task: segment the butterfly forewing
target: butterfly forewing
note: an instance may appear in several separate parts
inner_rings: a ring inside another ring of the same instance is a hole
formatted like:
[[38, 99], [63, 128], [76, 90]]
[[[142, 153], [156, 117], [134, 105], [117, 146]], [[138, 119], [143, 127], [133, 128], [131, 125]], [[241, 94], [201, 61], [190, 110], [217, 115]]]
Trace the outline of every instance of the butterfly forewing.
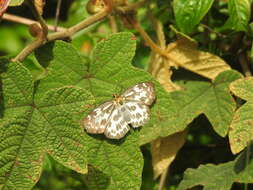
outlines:
[[92, 111], [82, 120], [82, 124], [86, 130], [87, 132], [96, 134], [97, 133], [104, 133], [106, 126], [115, 106], [113, 101], [108, 101], [110, 102], [105, 102], [105, 103], [99, 106]]
[[147, 105], [151, 105], [153, 102], [155, 98], [154, 86], [153, 85], [151, 82], [143, 82], [145, 83], [140, 83], [126, 90], [122, 95], [123, 98], [127, 101], [133, 101], [143, 103]]

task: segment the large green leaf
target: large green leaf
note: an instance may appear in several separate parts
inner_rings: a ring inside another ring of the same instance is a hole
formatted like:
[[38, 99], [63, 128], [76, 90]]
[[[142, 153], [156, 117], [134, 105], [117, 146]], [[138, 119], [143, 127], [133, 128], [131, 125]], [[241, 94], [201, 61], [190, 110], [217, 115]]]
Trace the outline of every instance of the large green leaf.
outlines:
[[180, 31], [184, 32], [182, 33], [190, 34], [199, 23], [201, 20], [206, 14], [211, 7], [214, 1], [215, 0], [174, 0], [173, 3], [174, 12], [177, 26], [179, 27]]
[[91, 106], [90, 111], [96, 106], [106, 101], [111, 100], [114, 94], [120, 94], [130, 87], [140, 82], [148, 81], [152, 81], [155, 83], [156, 95], [157, 99], [151, 110], [151, 120], [148, 124], [144, 126], [140, 133], [140, 144], [148, 142], [161, 135], [161, 130], [160, 128], [168, 126], [168, 118], [175, 112], [176, 106], [172, 107], [172, 100], [162, 87], [154, 80], [150, 74], [142, 70], [135, 68], [130, 64], [135, 52], [135, 39], [131, 33], [121, 33], [113, 35], [109, 38], [102, 41], [98, 44], [93, 52], [92, 60], [88, 63], [78, 53], [71, 45], [60, 41], [46, 45], [38, 50], [36, 54], [38, 59], [41, 64], [47, 66], [48, 73], [48, 77], [42, 80], [37, 91], [37, 95], [50, 88], [55, 88], [64, 85], [76, 85], [92, 92], [96, 100], [95, 105]]
[[[150, 142], [160, 136], [166, 136], [182, 130], [196, 117], [201, 113], [205, 113], [213, 125], [215, 130], [223, 137], [227, 134], [229, 124], [235, 107], [235, 103], [229, 92], [228, 87], [229, 83], [241, 76], [236, 71], [227, 71], [217, 76], [215, 82], [203, 82], [197, 81], [187, 84], [185, 90], [169, 94], [145, 71], [135, 68], [130, 64], [135, 52], [135, 39], [131, 33], [119, 33], [113, 35], [99, 43], [94, 50], [91, 61], [83, 58], [70, 44], [60, 41], [53, 42], [42, 47], [36, 51], [36, 56], [41, 65], [45, 66], [48, 73], [48, 77], [42, 79], [38, 85], [35, 97], [36, 103], [43, 92], [53, 88], [58, 88], [62, 86], [78, 86], [91, 92], [95, 99], [95, 103], [87, 106], [89, 111], [104, 102], [112, 99], [114, 94], [120, 94], [130, 87], [138, 83], [146, 81], [151, 81], [155, 84], [156, 98], [155, 102], [151, 107], [151, 118], [149, 122], [139, 130], [132, 130], [126, 137], [119, 141], [105, 140], [104, 135], [88, 135], [84, 132], [84, 138], [89, 140], [87, 146], [97, 152], [88, 151], [88, 159], [94, 169], [88, 177], [97, 176], [104, 176], [102, 181], [97, 181], [97, 187], [115, 189], [125, 189], [125, 181], [118, 178], [126, 178], [125, 172], [121, 172], [116, 168], [121, 168], [121, 171], [127, 171], [129, 185], [138, 189], [140, 186], [140, 180], [142, 164], [138, 149], [139, 145]], [[87, 115], [88, 111], [83, 111], [83, 118]], [[126, 152], [132, 152], [126, 160]], [[129, 166], [136, 168], [130, 171]], [[88, 185], [94, 187], [93, 182]]]
[[177, 190], [185, 190], [195, 186], [200, 185], [204, 186], [203, 190], [230, 190], [234, 182], [241, 183], [253, 183], [253, 168], [252, 151], [252, 147], [249, 147], [249, 149], [241, 154], [233, 161], [217, 165], [212, 164], [202, 165], [196, 169], [187, 169], [184, 174], [184, 178], [178, 186]]
[[234, 115], [233, 118], [231, 125], [229, 134], [229, 138], [231, 149], [233, 153], [237, 153], [244, 149], [253, 138], [253, 119], [252, 115], [253, 109], [253, 77], [249, 77], [251, 78], [240, 79], [233, 82], [230, 87], [231, 91], [237, 96], [247, 101], [247, 102], [238, 109]]
[[14, 189], [21, 190], [30, 189], [38, 181], [41, 171], [42, 164], [46, 153], [50, 154], [56, 160], [66, 166], [81, 173], [87, 173], [87, 157], [84, 156], [87, 152], [85, 140], [80, 136], [81, 130], [74, 120], [72, 115], [77, 114], [83, 110], [85, 105], [93, 103], [93, 98], [91, 94], [83, 89], [71, 87], [64, 87], [57, 89], [52, 89], [47, 92], [35, 103], [33, 98], [34, 96], [34, 86], [32, 76], [28, 70], [19, 63], [8, 63], [7, 60], [1, 59], [2, 97], [2, 108], [4, 108], [3, 117], [0, 124], [0, 189], [8, 190]]
[[[132, 34], [128, 33], [114, 34], [109, 38], [104, 40], [99, 43], [93, 52], [93, 58], [89, 63], [69, 44], [60, 41], [49, 44], [39, 49], [36, 53], [37, 58], [41, 64], [47, 67], [48, 76], [40, 81], [35, 96], [36, 101], [41, 98], [41, 94], [51, 88], [57, 88], [61, 86], [70, 85], [78, 86], [89, 90], [95, 97], [95, 103], [88, 106], [91, 111], [96, 106], [106, 101], [111, 100], [114, 94], [120, 94], [129, 87], [144, 81], [153, 81], [156, 85], [157, 100], [152, 109], [151, 117], [155, 118], [148, 124], [153, 131], [157, 130], [152, 127], [154, 122], [159, 123], [155, 114], [158, 110], [163, 111], [161, 118], [167, 117], [167, 108], [170, 103], [170, 98], [160, 85], [147, 73], [139, 69], [134, 68], [130, 64], [135, 52], [135, 39]], [[111, 189], [139, 189], [141, 184], [141, 173], [143, 163], [138, 144], [143, 143], [142, 138], [145, 138], [145, 133], [141, 135], [141, 139], [138, 138], [139, 132], [133, 130], [128, 136], [120, 141], [105, 140], [105, 137], [98, 135], [94, 135], [91, 137], [84, 132], [84, 138], [90, 143], [87, 143], [88, 149], [93, 151], [88, 151], [89, 163], [91, 163], [96, 172], [109, 179], [108, 180], [96, 181], [93, 183], [99, 183], [99, 187], [104, 187]], [[148, 142], [152, 139], [157, 137], [159, 133], [151, 136], [145, 141]], [[83, 117], [89, 112], [84, 110]], [[107, 182], [109, 180], [109, 184], [102, 184], [103, 181]], [[167, 119], [163, 119], [165, 123]]]
[[[233, 81], [241, 77], [241, 76], [238, 72], [231, 70], [220, 73], [213, 82], [195, 81], [186, 81], [184, 85], [180, 84], [186, 89], [182, 92], [180, 91], [172, 92], [173, 101], [176, 102], [178, 108], [178, 112], [174, 114], [170, 121], [172, 124], [172, 126], [183, 126], [189, 123], [197, 116], [202, 113], [204, 113], [210, 121], [213, 126], [215, 131], [221, 136], [225, 136], [227, 134], [230, 123], [232, 119], [233, 113], [236, 107], [234, 100], [230, 94], [228, 86]], [[171, 126], [169, 130], [173, 130]]]
[[250, 19], [251, 11], [250, 4], [249, 0], [229, 0], [228, 3], [229, 14], [229, 18], [226, 23], [222, 28], [223, 29], [230, 29], [238, 31], [247, 31], [248, 25], [248, 23]]

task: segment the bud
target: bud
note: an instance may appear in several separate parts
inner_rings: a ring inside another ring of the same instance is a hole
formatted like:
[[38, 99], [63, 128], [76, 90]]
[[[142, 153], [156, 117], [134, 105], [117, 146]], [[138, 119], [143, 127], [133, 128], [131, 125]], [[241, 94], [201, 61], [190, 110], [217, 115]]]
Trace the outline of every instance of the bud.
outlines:
[[42, 30], [39, 24], [38, 23], [35, 23], [31, 24], [29, 28], [29, 32], [32, 36], [37, 38], [42, 32]]
[[104, 1], [102, 0], [89, 0], [86, 6], [86, 9], [89, 14], [95, 14], [105, 9], [106, 6]]

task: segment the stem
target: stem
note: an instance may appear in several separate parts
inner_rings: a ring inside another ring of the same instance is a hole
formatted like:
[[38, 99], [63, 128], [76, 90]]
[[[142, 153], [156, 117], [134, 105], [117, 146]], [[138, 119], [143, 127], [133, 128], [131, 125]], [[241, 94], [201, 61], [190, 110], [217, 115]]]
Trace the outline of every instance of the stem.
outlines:
[[167, 167], [162, 174], [160, 180], [158, 190], [162, 190], [165, 184], [168, 172], [168, 167]]
[[40, 24], [42, 29], [43, 35], [39, 36], [42, 38], [46, 38], [46, 37], [48, 33], [48, 29], [47, 25], [42, 17], [35, 6], [34, 1], [35, 0], [29, 0], [27, 1], [29, 6], [30, 6], [33, 13], [36, 18]]
[[134, 28], [138, 31], [145, 41], [148, 46], [155, 52], [163, 56], [167, 57], [167, 53], [154, 43], [147, 33], [145, 31], [139, 24], [140, 23], [136, 23], [132, 25], [134, 26]]
[[64, 31], [57, 32], [50, 34], [49, 34], [47, 39], [48, 41], [52, 41], [57, 39], [61, 39], [64, 38], [69, 37], [83, 29], [91, 25], [96, 22], [101, 20], [105, 18], [108, 14], [109, 13], [107, 9], [106, 9], [102, 11], [89, 17], [83, 21], [69, 28]]
[[[33, 20], [18, 16], [10, 14], [5, 13], [2, 18], [2, 19], [7, 20], [9, 21], [18, 23], [26, 25], [30, 25], [34, 23], [40, 23], [38, 22]], [[54, 31], [54, 26], [50, 25], [47, 25], [48, 29], [52, 31]], [[57, 27], [57, 31], [61, 31], [66, 30], [65, 28], [61, 27]]]
[[244, 75], [247, 77], [253, 76], [252, 75], [250, 71], [249, 67], [247, 63], [247, 59], [244, 53], [241, 53], [239, 56], [239, 62], [243, 71]]
[[109, 22], [112, 32], [113, 33], [117, 33], [118, 31], [118, 29], [115, 17], [111, 15], [109, 15], [108, 18], [109, 18]]
[[72, 36], [72, 35], [81, 30], [100, 20], [101, 20], [106, 17], [109, 13], [107, 9], [104, 10], [96, 14], [89, 17], [83, 21], [73, 26], [68, 29], [58, 32], [53, 33], [48, 35], [47, 38], [40, 38], [35, 40], [26, 46], [12, 61], [18, 61], [22, 62], [25, 58], [37, 48], [39, 47], [48, 41], [52, 41], [58, 39], [60, 39]]
[[60, 9], [62, 1], [63, 0], [58, 0], [57, 5], [56, 11], [55, 20], [54, 30], [57, 31], [59, 19]]
[[21, 62], [30, 54], [37, 48], [41, 46], [41, 44], [43, 44], [44, 39], [42, 38], [38, 38], [24, 48], [16, 57], [11, 60], [14, 62], [20, 61]]

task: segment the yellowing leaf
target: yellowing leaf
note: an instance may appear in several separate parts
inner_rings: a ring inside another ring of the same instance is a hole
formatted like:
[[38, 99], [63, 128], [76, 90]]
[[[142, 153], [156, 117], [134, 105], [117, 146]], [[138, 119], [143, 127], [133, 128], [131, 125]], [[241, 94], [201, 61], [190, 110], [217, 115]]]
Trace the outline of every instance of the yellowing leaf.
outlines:
[[227, 63], [217, 56], [207, 52], [200, 51], [187, 44], [184, 41], [180, 40], [175, 42], [168, 45], [168, 48], [171, 49], [168, 53], [170, 58], [169, 61], [170, 65], [180, 66], [181, 67], [188, 70], [213, 80], [218, 74], [224, 71], [229, 70], [231, 69], [229, 65]]
[[172, 72], [166, 60], [159, 55], [157, 54], [152, 54], [150, 64], [150, 68], [149, 70], [153, 76], [157, 79], [164, 88], [166, 91], [171, 92], [169, 91], [179, 90], [182, 88], [171, 81]]
[[187, 132], [186, 130], [182, 132], [181, 132], [162, 138], [160, 138], [152, 142], [151, 150], [152, 156], [152, 161], [154, 173], [154, 178], [156, 178], [162, 174], [168, 167], [175, 158], [178, 151], [183, 145], [184, 143]]
[[239, 152], [244, 149], [253, 138], [253, 119], [252, 115], [253, 111], [253, 77], [249, 77], [249, 78], [240, 79], [233, 82], [230, 86], [230, 90], [237, 96], [247, 101], [247, 102], [236, 111], [234, 115], [230, 126], [229, 137], [230, 145], [231, 149], [234, 154]]
[[[170, 164], [174, 159], [178, 151], [184, 143], [185, 142], [182, 133], [177, 133], [175, 134], [167, 137], [161, 138], [159, 138], [151, 142], [152, 149], [151, 150], [153, 166], [154, 174], [154, 178], [156, 178], [160, 176], [164, 171], [166, 171]], [[150, 69], [149, 69], [152, 74], [162, 85], [165, 90], [169, 92], [171, 91], [178, 90], [181, 88], [171, 81], [172, 70], [171, 72], [169, 65], [167, 64], [167, 60], [163, 59], [160, 55], [154, 53], [151, 57], [150, 65]], [[179, 146], [174, 146], [175, 144]]]

